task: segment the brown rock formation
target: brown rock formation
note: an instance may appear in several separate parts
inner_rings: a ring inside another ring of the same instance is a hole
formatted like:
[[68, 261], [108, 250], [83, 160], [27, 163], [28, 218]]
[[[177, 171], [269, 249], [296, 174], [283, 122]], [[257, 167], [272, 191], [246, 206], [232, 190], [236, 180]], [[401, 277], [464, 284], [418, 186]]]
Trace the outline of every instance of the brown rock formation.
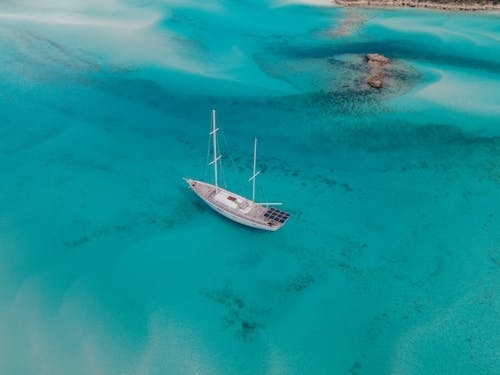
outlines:
[[366, 55], [366, 57], [368, 64], [376, 66], [382, 66], [387, 64], [390, 60], [386, 57], [380, 54], [374, 53], [370, 53]]
[[383, 85], [383, 80], [385, 75], [383, 71], [385, 65], [386, 65], [390, 62], [389, 58], [377, 53], [370, 53], [365, 55], [368, 66], [368, 77], [366, 83], [373, 88], [380, 89]]
[[378, 89], [382, 88], [383, 84], [384, 73], [380, 72], [379, 72], [368, 77], [367, 81], [367, 84], [374, 88]]

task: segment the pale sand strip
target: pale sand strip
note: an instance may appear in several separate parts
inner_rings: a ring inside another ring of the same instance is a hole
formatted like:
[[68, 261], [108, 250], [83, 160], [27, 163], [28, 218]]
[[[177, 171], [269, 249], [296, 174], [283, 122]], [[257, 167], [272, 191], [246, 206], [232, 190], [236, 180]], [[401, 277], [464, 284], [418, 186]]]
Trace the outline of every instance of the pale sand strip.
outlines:
[[153, 15], [139, 19], [124, 18], [116, 20], [112, 20], [104, 18], [92, 18], [79, 15], [75, 16], [67, 14], [63, 14], [59, 15], [55, 14], [36, 14], [14, 13], [0, 13], [0, 20], [5, 20], [27, 22], [58, 25], [79, 26], [88, 26], [110, 28], [118, 28], [130, 30], [144, 28], [154, 24], [160, 18], [159, 15]]

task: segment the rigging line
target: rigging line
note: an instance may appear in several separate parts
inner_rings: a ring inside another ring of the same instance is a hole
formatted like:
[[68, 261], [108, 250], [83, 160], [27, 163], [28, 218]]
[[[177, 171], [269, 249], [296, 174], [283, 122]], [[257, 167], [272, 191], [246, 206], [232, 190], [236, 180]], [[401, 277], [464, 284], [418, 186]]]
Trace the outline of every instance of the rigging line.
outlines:
[[222, 163], [220, 163], [219, 166], [220, 170], [223, 183], [225, 189], [226, 188], [227, 190], [227, 183], [224, 170]]
[[259, 186], [258, 190], [259, 190], [260, 195], [264, 198], [263, 201], [264, 202], [268, 202], [268, 201], [263, 188]]
[[230, 150], [229, 144], [226, 139], [224, 131], [221, 131], [221, 137], [224, 149], [226, 150], [225, 155], [226, 161], [228, 158], [230, 162], [230, 166], [229, 166], [236, 174], [238, 171], [238, 170], [235, 162], [231, 155], [232, 155], [232, 152], [228, 151]]
[[207, 151], [205, 167], [205, 180], [207, 180], [208, 174], [208, 168], [210, 161], [211, 142], [211, 138], [210, 134], [211, 128], [211, 124], [209, 124], [208, 138]]
[[[220, 164], [218, 164], [224, 188], [227, 188], [227, 185], [226, 174], [223, 167], [222, 158], [217, 162]], [[227, 152], [225, 145], [222, 145], [222, 148], [220, 142], [218, 144], [219, 146], [219, 155], [222, 155], [224, 152], [224, 158], [226, 158], [226, 150]], [[220, 128], [218, 131], [219, 135], [218, 140], [219, 138], [219, 142], [222, 136], [222, 138], [224, 137], [223, 132]]]
[[[223, 166], [222, 159], [219, 164], [220, 172], [221, 172], [222, 182], [223, 182], [224, 188], [227, 188], [227, 183], [226, 174]], [[224, 149], [224, 156], [227, 157], [226, 151], [227, 152], [226, 148], [224, 148], [224, 146], [220, 148], [223, 149]]]
[[237, 170], [235, 161], [234, 160], [231, 155], [232, 155], [232, 152], [229, 151], [230, 148], [226, 138], [224, 132], [221, 132], [222, 136], [222, 140], [224, 144], [225, 150], [226, 148], [227, 159], [228, 157], [231, 162], [231, 167], [235, 170]]

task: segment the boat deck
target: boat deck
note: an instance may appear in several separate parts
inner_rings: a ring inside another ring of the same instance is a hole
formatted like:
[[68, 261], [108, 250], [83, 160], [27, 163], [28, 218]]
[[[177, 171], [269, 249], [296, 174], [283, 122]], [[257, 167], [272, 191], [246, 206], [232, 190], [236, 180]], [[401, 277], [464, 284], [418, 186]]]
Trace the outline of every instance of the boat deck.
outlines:
[[227, 217], [242, 224], [262, 229], [270, 230], [274, 231], [281, 227], [291, 215], [275, 208], [269, 208], [236, 194], [222, 188], [215, 188], [215, 186], [201, 181], [186, 179], [191, 188], [195, 193], [215, 210]]

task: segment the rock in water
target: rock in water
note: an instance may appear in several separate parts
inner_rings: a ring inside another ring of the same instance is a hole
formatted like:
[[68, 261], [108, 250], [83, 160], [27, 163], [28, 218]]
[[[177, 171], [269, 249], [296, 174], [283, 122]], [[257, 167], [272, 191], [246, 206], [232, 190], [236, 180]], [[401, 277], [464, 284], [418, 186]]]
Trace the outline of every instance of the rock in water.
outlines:
[[374, 88], [379, 89], [383, 86], [383, 82], [384, 74], [382, 73], [379, 73], [372, 75], [366, 80], [367, 84]]
[[389, 64], [389, 59], [386, 57], [380, 54], [375, 53], [371, 53], [366, 55], [366, 58], [369, 64], [377, 66], [382, 66], [387, 64], [388, 62]]
[[367, 79], [367, 84], [374, 88], [379, 89], [383, 86], [383, 82], [384, 74], [382, 70], [385, 65], [389, 63], [390, 60], [386, 57], [380, 54], [374, 53], [366, 54], [366, 58], [369, 68], [369, 75]]

